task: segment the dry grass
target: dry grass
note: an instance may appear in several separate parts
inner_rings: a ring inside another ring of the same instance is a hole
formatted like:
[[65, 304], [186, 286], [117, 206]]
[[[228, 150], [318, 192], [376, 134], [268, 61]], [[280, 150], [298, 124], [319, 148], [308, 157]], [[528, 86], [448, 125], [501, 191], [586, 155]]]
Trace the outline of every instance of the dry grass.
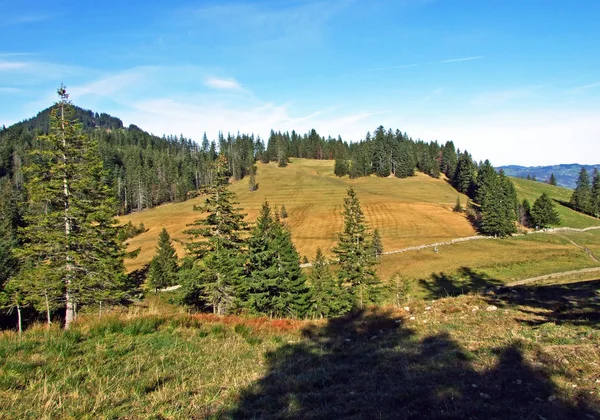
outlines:
[[[372, 227], [379, 229], [385, 249], [394, 249], [474, 235], [474, 230], [463, 215], [451, 212], [458, 194], [443, 179], [434, 179], [421, 174], [408, 179], [383, 178], [371, 177], [353, 180], [335, 177], [333, 173], [333, 161], [323, 161], [304, 159], [294, 159], [286, 168], [279, 168], [274, 164], [257, 164], [259, 189], [249, 193], [246, 179], [235, 183], [230, 188], [236, 193], [249, 221], [254, 221], [265, 198], [274, 206], [285, 205], [289, 215], [287, 222], [291, 228], [294, 241], [300, 254], [312, 259], [318, 246], [328, 253], [337, 241], [337, 235], [342, 229], [343, 219], [341, 215], [348, 185], [354, 185], [366, 216]], [[130, 221], [136, 225], [143, 222], [149, 231], [130, 240], [130, 249], [142, 248], [139, 258], [128, 263], [128, 269], [136, 269], [151, 260], [160, 230], [165, 227], [176, 241], [183, 241], [187, 239], [182, 233], [186, 226], [201, 215], [192, 211], [193, 205], [201, 203], [202, 197], [185, 202], [167, 205], [122, 217], [123, 223]], [[177, 243], [177, 251], [183, 256], [183, 247]], [[462, 204], [466, 202], [466, 196], [461, 195]]]
[[[599, 415], [600, 380], [598, 319], [580, 315], [595, 309], [593, 283], [587, 288], [579, 282], [578, 290], [565, 287], [555, 292], [529, 288], [516, 294], [472, 295], [428, 301], [411, 301], [406, 309], [388, 307], [334, 320], [314, 322], [188, 315], [166, 305], [149, 304], [135, 315], [130, 312], [80, 320], [70, 332], [31, 327], [22, 338], [11, 332], [0, 333], [0, 418], [329, 418], [544, 418], [548, 419], [595, 418]], [[485, 310], [493, 303], [498, 310]]]

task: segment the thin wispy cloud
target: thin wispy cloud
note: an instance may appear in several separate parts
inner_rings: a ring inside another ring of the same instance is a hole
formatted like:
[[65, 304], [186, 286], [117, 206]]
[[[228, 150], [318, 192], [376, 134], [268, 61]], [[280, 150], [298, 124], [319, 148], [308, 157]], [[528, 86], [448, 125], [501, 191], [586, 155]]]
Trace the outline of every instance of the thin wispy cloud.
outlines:
[[471, 104], [480, 107], [489, 107], [503, 105], [507, 104], [517, 99], [521, 100], [531, 96], [543, 86], [539, 85], [532, 86], [528, 86], [512, 89], [484, 92], [478, 94], [471, 99]]
[[0, 87], [0, 93], [19, 93], [23, 91], [22, 89], [11, 87]]
[[579, 93], [593, 89], [598, 88], [600, 88], [600, 82], [595, 82], [597, 83], [593, 83], [573, 88], [567, 91], [567, 93], [574, 94]]
[[3, 57], [10, 57], [25, 56], [29, 56], [33, 55], [33, 53], [21, 52], [8, 52], [4, 53], [0, 53], [0, 58]]
[[23, 62], [5, 61], [0, 61], [0, 71], [6, 71], [17, 70], [22, 69], [27, 67], [27, 63]]
[[19, 16], [13, 17], [12, 19], [8, 19], [5, 24], [11, 25], [26, 24], [33, 23], [37, 23], [54, 19], [63, 15], [60, 13], [48, 13], [46, 14], [27, 14]]
[[450, 63], [459, 62], [477, 60], [482, 59], [486, 56], [472, 56], [470, 57], [456, 58], [444, 60], [443, 60], [438, 63]]
[[241, 90], [242, 88], [241, 84], [233, 78], [226, 78], [208, 77], [204, 82], [205, 85], [209, 87], [214, 89], [227, 90]]

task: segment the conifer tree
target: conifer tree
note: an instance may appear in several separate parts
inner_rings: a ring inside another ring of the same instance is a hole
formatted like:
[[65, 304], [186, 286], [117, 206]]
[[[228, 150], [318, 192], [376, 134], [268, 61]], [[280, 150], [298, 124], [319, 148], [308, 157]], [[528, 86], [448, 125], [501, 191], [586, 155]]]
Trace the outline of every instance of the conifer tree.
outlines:
[[596, 169], [594, 169], [592, 187], [592, 214], [596, 217], [600, 217], [600, 172]]
[[525, 198], [519, 206], [517, 217], [518, 221], [522, 226], [527, 227], [531, 227], [531, 207], [530, 202]]
[[249, 241], [249, 262], [247, 266], [248, 276], [244, 292], [245, 306], [252, 312], [277, 317], [290, 317], [300, 318], [306, 316], [310, 305], [310, 291], [306, 283], [306, 278], [300, 267], [300, 258], [291, 239], [291, 233], [280, 221], [277, 214], [272, 214], [269, 204], [265, 201]]
[[[31, 278], [40, 278], [45, 273], [51, 272], [61, 283], [59, 292], [66, 307], [65, 328], [69, 328], [76, 315], [77, 308], [83, 305], [105, 301], [119, 301], [125, 297], [127, 289], [123, 260], [126, 255], [123, 244], [118, 237], [119, 228], [115, 222], [116, 204], [114, 192], [106, 183], [107, 175], [103, 168], [95, 141], [82, 133], [81, 126], [73, 117], [73, 110], [65, 89], [62, 85], [58, 91], [60, 99], [50, 114], [50, 133], [39, 138], [40, 148], [32, 151], [31, 162], [26, 169], [30, 177], [27, 187], [29, 208], [25, 217], [26, 226], [22, 231], [24, 242], [19, 252], [20, 257], [30, 263], [27, 275]], [[50, 285], [54, 294], [59, 285]]]
[[581, 212], [587, 213], [591, 213], [592, 207], [592, 197], [589, 176], [585, 167], [582, 167], [579, 174], [575, 189], [571, 197], [570, 202], [573, 207], [577, 210]]
[[554, 173], [551, 173], [550, 178], [549, 176], [548, 184], [555, 186], [557, 185], [557, 181], [555, 176]]
[[500, 236], [506, 236], [516, 232], [516, 228], [515, 224], [516, 218], [516, 192], [511, 182], [501, 170], [499, 175], [489, 181], [481, 205], [481, 217], [480, 228], [481, 232], [487, 235]]
[[337, 158], [335, 161], [334, 168], [334, 174], [339, 177], [343, 177], [349, 173], [348, 163], [346, 159], [341, 158]]
[[170, 236], [164, 227], [160, 233], [158, 238], [158, 242], [155, 255], [150, 262], [148, 277], [149, 285], [156, 290], [174, 285], [177, 281], [178, 261], [177, 255], [172, 243]]
[[453, 212], [455, 212], [459, 213], [463, 211], [463, 209], [460, 200], [460, 196], [457, 196], [456, 202], [454, 208], [453, 207]]
[[540, 228], [545, 228], [551, 225], [558, 225], [560, 222], [560, 218], [557, 212], [556, 212], [554, 204], [551, 198], [544, 192], [534, 203], [531, 209], [531, 220], [533, 225]]
[[288, 217], [288, 213], [286, 208], [284, 204], [283, 203], [279, 213], [281, 219], [286, 219]]
[[338, 244], [333, 250], [339, 261], [339, 269], [337, 273], [338, 281], [341, 286], [349, 287], [354, 306], [363, 309], [368, 303], [377, 302], [380, 282], [375, 271], [376, 260], [372, 249], [372, 245], [369, 235], [367, 223], [354, 188], [350, 187], [347, 192], [348, 197], [344, 199], [344, 230], [339, 236]]
[[181, 275], [186, 279], [184, 286], [185, 302], [199, 306], [208, 305], [215, 314], [225, 314], [239, 304], [239, 297], [244, 278], [243, 266], [244, 262], [245, 242], [241, 234], [248, 229], [243, 215], [236, 206], [235, 194], [228, 189], [227, 158], [221, 154], [215, 163], [213, 182], [205, 190], [207, 197], [203, 205], [193, 209], [208, 215], [204, 218], [195, 220], [184, 233], [191, 237], [186, 246], [188, 254], [194, 262], [194, 267]]
[[330, 272], [327, 260], [320, 248], [317, 248], [316, 255], [312, 263], [312, 271], [310, 276], [311, 294], [311, 300], [310, 315], [317, 318], [326, 318], [343, 315], [351, 310], [350, 300], [347, 294], [347, 289], [340, 287], [335, 279]]

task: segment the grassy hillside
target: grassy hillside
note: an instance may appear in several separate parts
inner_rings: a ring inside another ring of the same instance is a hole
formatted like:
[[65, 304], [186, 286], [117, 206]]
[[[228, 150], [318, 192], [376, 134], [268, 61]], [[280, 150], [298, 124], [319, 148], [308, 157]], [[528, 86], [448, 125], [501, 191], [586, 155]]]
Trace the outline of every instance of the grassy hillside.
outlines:
[[506, 293], [441, 299], [434, 302], [405, 301], [401, 308], [386, 308], [337, 319], [316, 322], [185, 314], [153, 300], [122, 314], [81, 316], [69, 332], [33, 327], [20, 338], [13, 332], [0, 332], [0, 418], [327, 418], [473, 418], [556, 419], [597, 418], [600, 414], [600, 374], [597, 281], [553, 286], [522, 287]]
[[600, 220], [575, 211], [560, 203], [568, 203], [571, 197], [573, 191], [566, 188], [550, 185], [545, 183], [518, 178], [510, 178], [516, 188], [520, 200], [528, 199], [532, 205], [539, 196], [544, 192], [548, 194], [551, 198], [555, 200], [556, 208], [561, 218], [561, 222], [560, 226], [566, 226], [576, 228], [581, 228], [591, 226], [596, 226], [600, 225]]
[[[379, 229], [385, 249], [389, 250], [473, 235], [475, 231], [463, 215], [452, 212], [458, 193], [442, 179], [434, 179], [422, 174], [406, 179], [368, 177], [351, 180], [347, 177], [339, 178], [333, 175], [333, 161], [323, 161], [304, 159], [292, 159], [287, 168], [279, 168], [274, 164], [258, 164], [257, 180], [260, 188], [254, 192], [248, 192], [248, 181], [244, 180], [234, 183], [230, 189], [236, 193], [249, 222], [255, 219], [262, 204], [266, 198], [273, 206], [285, 205], [289, 215], [287, 222], [291, 228], [294, 241], [300, 254], [312, 259], [318, 246], [328, 253], [335, 244], [343, 222], [341, 214], [348, 185], [354, 185], [366, 216], [372, 227]], [[131, 248], [142, 247], [141, 254], [136, 260], [129, 262], [128, 268], [135, 270], [152, 258], [159, 231], [165, 226], [176, 242], [187, 239], [182, 232], [188, 224], [202, 215], [192, 210], [193, 206], [202, 202], [204, 198], [200, 197], [186, 202], [167, 205], [122, 217], [122, 222], [143, 223], [150, 231], [130, 240]], [[467, 197], [461, 194], [462, 204], [466, 203]], [[180, 243], [177, 250], [182, 254], [182, 247]]]

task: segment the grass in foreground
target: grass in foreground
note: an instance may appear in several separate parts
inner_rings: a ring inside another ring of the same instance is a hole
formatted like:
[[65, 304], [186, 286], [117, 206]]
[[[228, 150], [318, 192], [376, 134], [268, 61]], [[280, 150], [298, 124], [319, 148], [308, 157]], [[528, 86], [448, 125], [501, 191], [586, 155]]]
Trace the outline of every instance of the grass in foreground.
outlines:
[[[543, 286], [492, 295], [445, 298], [433, 302], [415, 301], [407, 303], [408, 309], [380, 309], [328, 321], [308, 322], [200, 315], [114, 315], [101, 319], [83, 319], [68, 333], [32, 328], [20, 338], [12, 332], [0, 335], [0, 416], [6, 418], [208, 418], [521, 418], [572, 419], [600, 417], [599, 320], [588, 315], [598, 309], [597, 281], [547, 292]], [[486, 310], [493, 303], [498, 310]]]

